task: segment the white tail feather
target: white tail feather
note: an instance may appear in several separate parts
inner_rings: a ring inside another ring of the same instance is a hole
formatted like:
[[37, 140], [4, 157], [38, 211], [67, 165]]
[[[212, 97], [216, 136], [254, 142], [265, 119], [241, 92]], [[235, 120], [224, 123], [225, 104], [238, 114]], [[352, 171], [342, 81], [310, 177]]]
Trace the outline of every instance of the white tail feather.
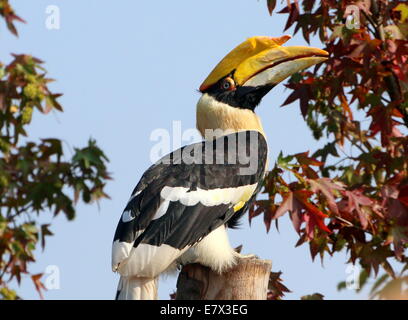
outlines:
[[157, 300], [158, 278], [159, 277], [153, 278], [127, 277], [121, 276], [118, 287], [116, 298], [118, 300]]

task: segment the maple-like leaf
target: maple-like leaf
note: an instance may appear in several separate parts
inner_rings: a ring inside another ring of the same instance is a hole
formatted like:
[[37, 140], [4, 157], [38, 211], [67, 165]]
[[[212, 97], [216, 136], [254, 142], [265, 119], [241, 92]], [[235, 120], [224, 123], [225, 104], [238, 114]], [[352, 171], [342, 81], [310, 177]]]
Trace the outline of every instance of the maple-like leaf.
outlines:
[[324, 165], [324, 163], [315, 159], [310, 157], [309, 155], [309, 151], [305, 152], [304, 152], [296, 154], [294, 156], [301, 165], [310, 166], [320, 166]]
[[381, 134], [381, 142], [383, 146], [387, 146], [390, 142], [390, 138], [395, 137], [401, 137], [403, 136], [396, 126], [400, 123], [392, 119], [392, 117], [397, 117], [401, 118], [403, 115], [395, 108], [389, 108], [377, 106], [369, 110], [368, 115], [372, 116], [373, 120], [369, 128], [371, 132], [371, 136], [375, 136], [379, 131]]
[[386, 208], [387, 216], [393, 219], [400, 225], [404, 226], [408, 226], [408, 208], [404, 202], [406, 200], [405, 189], [399, 190], [398, 185], [385, 185], [381, 190], [381, 194], [383, 199], [382, 204], [383, 207]]
[[291, 220], [293, 225], [296, 232], [300, 233], [300, 227], [302, 222], [301, 217], [301, 212], [303, 208], [303, 206], [301, 202], [297, 200], [294, 196], [293, 192], [289, 192], [283, 200], [281, 204], [278, 208], [275, 214], [275, 218], [279, 218], [280, 217], [287, 212], [291, 213], [290, 214]]
[[396, 226], [391, 229], [391, 231], [390, 240], [393, 242], [394, 246], [394, 250], [395, 254], [398, 259], [398, 260], [402, 261], [402, 259], [404, 251], [404, 245], [408, 243], [408, 227]]
[[292, 292], [284, 285], [283, 285], [281, 277], [282, 272], [271, 272], [270, 274], [268, 286], [267, 300], [281, 300], [282, 296], [283, 298], [285, 294], [287, 292]]
[[284, 199], [278, 209], [276, 210], [275, 217], [281, 217], [285, 212], [289, 211], [292, 223], [296, 231], [300, 234], [300, 229], [302, 222], [306, 222], [306, 232], [309, 238], [312, 238], [314, 233], [314, 229], [316, 226], [321, 230], [331, 233], [331, 229], [330, 231], [324, 223], [324, 218], [328, 217], [322, 212], [313, 204], [307, 199], [314, 193], [307, 190], [298, 190], [291, 192], [287, 193]]
[[324, 220], [328, 216], [322, 212], [314, 205], [309, 202], [306, 199], [302, 202], [305, 207], [305, 212], [303, 216], [303, 221], [305, 221], [306, 225], [306, 232], [310, 240], [311, 238], [312, 240], [314, 233], [315, 227], [318, 227], [319, 229], [324, 231], [330, 234], [331, 230], [324, 224]]
[[[314, 79], [310, 78], [303, 83], [300, 83], [296, 85], [296, 89], [291, 93], [281, 106], [282, 107], [288, 105], [293, 102], [299, 99], [300, 107], [302, 115], [305, 118], [307, 114], [310, 97], [310, 83], [312, 83]], [[291, 85], [287, 85], [288, 88]]]
[[0, 16], [4, 17], [7, 26], [10, 32], [16, 36], [18, 36], [18, 33], [16, 28], [14, 24], [15, 20], [20, 22], [25, 23], [25, 22], [22, 18], [15, 14], [14, 10], [8, 2], [9, 1], [1, 1], [0, 6]]
[[366, 271], [363, 270], [362, 272], [367, 272], [365, 273], [370, 274], [372, 268], [376, 276], [378, 274], [380, 265], [383, 265], [387, 258], [393, 256], [391, 249], [387, 246], [381, 246], [373, 247], [369, 244], [364, 244], [361, 248], [360, 254], [361, 256], [361, 263], [366, 267]]
[[36, 275], [32, 275], [31, 278], [37, 291], [39, 294], [41, 299], [43, 299], [43, 290], [46, 290], [45, 286], [43, 284], [40, 280], [43, 274], [34, 274]]
[[273, 203], [271, 201], [265, 200], [258, 200], [256, 201], [255, 201], [254, 205], [249, 208], [249, 215], [248, 213], [249, 221], [250, 225], [252, 220], [252, 219], [262, 213], [264, 214], [264, 223], [266, 227], [267, 232], [269, 232], [271, 224], [271, 221], [277, 219], [278, 217], [276, 216], [277, 206]]
[[362, 211], [362, 206], [370, 206], [374, 203], [372, 200], [364, 195], [361, 190], [355, 190], [351, 191], [345, 190], [347, 191], [342, 191], [343, 195], [347, 197], [347, 203], [343, 202], [339, 203], [339, 207], [341, 206], [340, 210], [346, 212], [350, 214], [355, 211], [357, 214], [363, 229], [366, 229], [368, 226], [368, 218], [366, 212]]
[[335, 190], [339, 191], [343, 191], [345, 186], [343, 183], [337, 182], [334, 181], [328, 178], [320, 178], [318, 179], [309, 179], [308, 181], [311, 187], [311, 190], [316, 193], [321, 192], [326, 198], [328, 202], [328, 205], [330, 209], [333, 213], [338, 214], [338, 208], [334, 198]]

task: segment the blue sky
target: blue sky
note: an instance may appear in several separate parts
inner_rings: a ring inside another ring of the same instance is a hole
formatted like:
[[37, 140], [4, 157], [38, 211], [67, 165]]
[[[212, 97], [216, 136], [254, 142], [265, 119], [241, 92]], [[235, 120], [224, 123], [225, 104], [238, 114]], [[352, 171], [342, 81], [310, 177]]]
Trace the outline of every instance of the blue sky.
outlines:
[[[8, 34], [2, 24], [0, 30], [1, 44], [0, 57], [2, 61], [10, 61], [9, 53], [28, 53], [45, 60], [49, 75], [58, 81], [51, 85], [54, 91], [65, 93], [61, 100], [65, 113], [34, 114], [30, 132], [31, 139], [42, 137], [57, 137], [65, 141], [67, 156], [72, 154], [72, 147], [84, 147], [89, 137], [94, 137], [110, 159], [109, 169], [114, 179], [106, 188], [112, 200], [104, 200], [98, 205], [87, 206], [78, 204], [76, 221], [68, 222], [62, 215], [54, 219], [47, 211], [41, 215], [41, 220], [52, 222], [53, 237], [49, 238], [45, 251], [38, 250], [37, 261], [30, 269], [34, 272], [42, 272], [49, 265], [58, 266], [60, 273], [60, 289], [46, 291], [46, 299], [113, 299], [119, 277], [110, 270], [111, 243], [117, 222], [133, 188], [150, 163], [150, 150], [155, 143], [149, 137], [156, 128], [172, 130], [172, 121], [181, 121], [183, 131], [195, 127], [195, 108], [199, 95], [197, 88], [215, 65], [227, 52], [248, 37], [256, 35], [281, 36], [287, 15], [275, 15], [270, 18], [264, 1], [248, 0], [158, 1], [57, 0], [11, 1], [19, 15], [27, 21], [27, 25], [17, 25], [20, 35], [18, 39]], [[274, 228], [267, 234], [261, 218], [256, 218], [249, 227], [246, 217], [241, 230], [229, 232], [233, 246], [244, 245], [244, 253], [254, 253], [262, 258], [273, 260], [273, 271], [283, 271], [284, 282], [292, 291], [286, 298], [297, 299], [302, 295], [320, 292], [328, 299], [365, 299], [368, 293], [357, 294], [352, 290], [336, 291], [337, 283], [346, 280], [346, 254], [339, 254], [333, 258], [326, 257], [323, 267], [319, 259], [312, 263], [307, 244], [295, 249], [298, 237], [286, 215], [280, 221], [280, 233]], [[281, 84], [265, 97], [257, 112], [262, 117], [270, 148], [270, 163], [274, 162], [280, 151], [286, 154], [316, 149], [317, 144], [301, 117], [297, 103], [280, 109], [289, 92]], [[45, 25], [47, 5], [58, 5], [61, 16], [61, 29], [49, 31]], [[160, 282], [159, 297], [165, 300], [175, 288], [176, 277], [170, 277]], [[30, 280], [25, 278], [19, 291], [23, 298], [39, 299]], [[300, 35], [290, 40], [289, 45], [306, 45]]]

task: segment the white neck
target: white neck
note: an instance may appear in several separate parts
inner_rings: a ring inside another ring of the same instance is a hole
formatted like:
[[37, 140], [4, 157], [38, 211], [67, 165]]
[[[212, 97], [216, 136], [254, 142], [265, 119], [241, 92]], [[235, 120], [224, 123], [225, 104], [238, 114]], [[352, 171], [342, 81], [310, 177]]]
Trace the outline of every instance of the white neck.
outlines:
[[[260, 132], [265, 136], [263, 128], [259, 117], [251, 110], [232, 107], [227, 104], [217, 101], [216, 99], [205, 93], [202, 96], [198, 102], [197, 107], [197, 114], [196, 125], [202, 136], [208, 139], [214, 138], [234, 132], [249, 130], [255, 130]], [[209, 130], [213, 132], [208, 135], [208, 131], [205, 130]]]

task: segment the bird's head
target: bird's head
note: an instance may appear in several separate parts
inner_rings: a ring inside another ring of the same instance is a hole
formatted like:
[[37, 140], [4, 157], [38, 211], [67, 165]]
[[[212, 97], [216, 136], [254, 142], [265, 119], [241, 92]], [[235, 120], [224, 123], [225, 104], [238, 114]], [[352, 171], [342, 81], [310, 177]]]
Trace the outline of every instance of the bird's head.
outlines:
[[200, 92], [221, 103], [237, 108], [254, 110], [264, 96], [277, 84], [289, 76], [301, 70], [326, 60], [328, 56], [327, 52], [317, 48], [301, 46], [281, 46], [292, 37], [288, 35], [283, 36], [276, 38], [261, 36], [252, 37], [240, 44], [225, 56], [212, 71], [199, 88]]

